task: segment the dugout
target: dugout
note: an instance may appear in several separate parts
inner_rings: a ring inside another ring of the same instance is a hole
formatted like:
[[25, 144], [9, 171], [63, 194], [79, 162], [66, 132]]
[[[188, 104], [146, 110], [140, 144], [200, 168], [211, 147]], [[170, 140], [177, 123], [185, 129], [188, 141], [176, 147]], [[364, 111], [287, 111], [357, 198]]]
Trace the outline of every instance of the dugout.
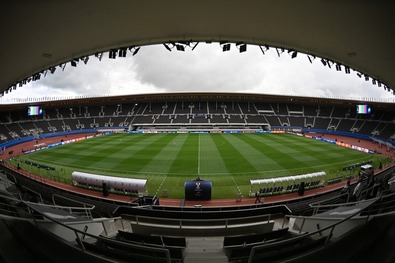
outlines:
[[311, 173], [292, 176], [272, 178], [262, 179], [254, 179], [250, 180], [251, 189], [250, 190], [250, 196], [255, 196], [255, 194], [258, 190], [262, 195], [269, 195], [277, 193], [282, 193], [298, 191], [300, 185], [303, 181], [304, 189], [309, 189], [321, 186], [325, 178], [326, 174], [325, 172], [314, 172], [316, 173]]
[[116, 191], [129, 192], [134, 193], [138, 193], [138, 194], [146, 192], [146, 188], [147, 180], [145, 179], [140, 179], [119, 177], [87, 173], [75, 171], [72, 174], [73, 185], [80, 186], [91, 186], [102, 189], [104, 196], [108, 195], [109, 191], [112, 189]]
[[211, 195], [212, 185], [211, 181], [205, 180], [198, 179], [194, 180], [186, 181], [184, 185], [185, 191], [185, 200], [211, 200]]

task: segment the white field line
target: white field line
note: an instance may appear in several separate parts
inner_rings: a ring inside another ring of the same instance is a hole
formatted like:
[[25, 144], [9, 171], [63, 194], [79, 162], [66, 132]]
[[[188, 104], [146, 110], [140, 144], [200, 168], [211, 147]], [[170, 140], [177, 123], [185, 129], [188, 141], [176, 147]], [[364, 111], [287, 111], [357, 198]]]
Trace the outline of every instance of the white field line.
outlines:
[[198, 167], [197, 172], [199, 178], [200, 176], [200, 134], [197, 136], [199, 136], [198, 139], [198, 165], [197, 169]]
[[167, 174], [163, 179], [155, 194], [156, 195], [158, 195], [159, 192], [162, 187], [162, 186], [164, 182], [167, 178]]

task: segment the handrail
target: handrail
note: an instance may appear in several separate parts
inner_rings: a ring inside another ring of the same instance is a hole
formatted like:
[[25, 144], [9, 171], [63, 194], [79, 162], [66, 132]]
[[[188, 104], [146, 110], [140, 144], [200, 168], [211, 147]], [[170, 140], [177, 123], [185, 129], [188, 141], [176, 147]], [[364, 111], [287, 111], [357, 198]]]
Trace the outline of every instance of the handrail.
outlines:
[[[13, 177], [14, 178], [14, 182], [8, 179], [9, 178], [3, 179], [5, 178], [0, 178], [0, 182], [4, 182], [6, 186], [11, 186], [16, 185], [17, 180], [16, 179], [14, 175], [10, 173], [9, 175]], [[44, 203], [43, 199], [41, 194], [36, 191], [33, 190], [24, 186], [20, 186], [24, 189], [34, 194], [40, 198], [41, 203]], [[7, 177], [8, 175], [4, 173], [2, 173], [3, 175]], [[22, 201], [22, 197], [19, 193], [19, 197]]]
[[66, 200], [71, 201], [75, 203], [84, 205], [85, 208], [87, 206], [93, 209], [94, 207], [95, 209], [95, 206], [90, 204], [75, 200], [61, 195], [55, 194], [53, 194], [52, 197], [53, 204], [56, 205], [55, 198], [56, 197], [62, 198]]
[[319, 209], [321, 208], [329, 208], [324, 210], [333, 209], [334, 207], [338, 207], [346, 205], [349, 206], [357, 204], [365, 203], [366, 202], [371, 202], [369, 201], [376, 199], [380, 199], [378, 198], [379, 197], [375, 198], [364, 200], [352, 202], [345, 203], [329, 204], [326, 205], [322, 204], [317, 204], [315, 203], [309, 204], [310, 207], [314, 209], [314, 215], [321, 211]]
[[[377, 179], [388, 176], [390, 174], [395, 171], [395, 166], [393, 166], [391, 167], [385, 168], [385, 169], [376, 174], [375, 173], [375, 178]], [[346, 195], [346, 193], [344, 194], [339, 194], [339, 196], [332, 197], [331, 199], [327, 199], [309, 204], [311, 208], [312, 207], [316, 205], [320, 205], [324, 202], [328, 202], [329, 201], [337, 198], [343, 196], [341, 195]], [[361, 196], [367, 192], [365, 191], [371, 190], [373, 189], [369, 188], [367, 189], [363, 189], [365, 190], [361, 191]], [[340, 189], [340, 188], [336, 190], [333, 191], [339, 191]], [[377, 184], [375, 184], [374, 187], [377, 187]], [[357, 183], [353, 183], [352, 185], [356, 184]]]
[[15, 183], [8, 179], [6, 174], [5, 174], [2, 169], [0, 172], [1, 175], [5, 176], [5, 178], [2, 178], [0, 175], [0, 182], [4, 182], [4, 184], [6, 187], [10, 186], [15, 185]]
[[[41, 203], [44, 203], [42, 196], [40, 193], [29, 188], [22, 185], [22, 188], [30, 192], [35, 194], [36, 195], [40, 198]], [[20, 197], [22, 201], [22, 196], [20, 196]]]
[[91, 211], [96, 207], [93, 205], [82, 202], [65, 197], [57, 194], [53, 194], [52, 197], [52, 201], [55, 206], [56, 204], [55, 197], [63, 198], [63, 199], [79, 204], [83, 205], [84, 209], [90, 209], [85, 211], [89, 211], [89, 218], [93, 218]]
[[[168, 249], [160, 248], [154, 248], [123, 242], [99, 236], [94, 235], [81, 230], [76, 229], [53, 218], [47, 215], [34, 207], [29, 205], [31, 202], [22, 201], [27, 207], [45, 218], [73, 232], [76, 237], [77, 243], [81, 248], [82, 250], [86, 250], [80, 238], [87, 236], [100, 241], [110, 242], [116, 244], [124, 246], [128, 248], [137, 248], [144, 249], [148, 251], [158, 251], [163, 252], [166, 256], [166, 262], [170, 263], [171, 259], [170, 254]], [[27, 218], [13, 217], [11, 218], [19, 220], [24, 220], [24, 221], [28, 220]], [[33, 217], [34, 224], [38, 227], [40, 227], [35, 217]], [[107, 218], [108, 222], [115, 219], [123, 219], [119, 217], [117, 218]], [[9, 198], [18, 201], [21, 201], [13, 198]], [[40, 206], [43, 204], [39, 204]]]
[[137, 206], [132, 208], [139, 209], [147, 209], [157, 211], [173, 212], [200, 213], [204, 214], [205, 213], [209, 214], [210, 213], [219, 213], [217, 212], [226, 213], [231, 213], [237, 211], [246, 212], [253, 210], [255, 211], [259, 209], [263, 210], [267, 210], [279, 207], [284, 207], [289, 213], [293, 212], [285, 205], [279, 204], [281, 205], [265, 204], [261, 204], [252, 204], [235, 206], [229, 207], [217, 206], [203, 207], [205, 206], [199, 207], [177, 207], [171, 206], [153, 205]]
[[[12, 180], [9, 180], [7, 174], [2, 170], [0, 171], [1, 175], [5, 176], [5, 178], [0, 177], [0, 182], [4, 183], [4, 185], [6, 188], [11, 186], [15, 186], [16, 184], [16, 179], [14, 175], [10, 174], [14, 179], [14, 183]], [[18, 195], [20, 200], [22, 200], [22, 197], [20, 193]], [[41, 194], [40, 196], [40, 197], [42, 201]], [[11, 192], [10, 195], [12, 195]], [[8, 192], [7, 189], [6, 191]]]
[[[212, 222], [214, 226], [215, 225], [222, 225], [226, 228], [232, 224], [231, 222], [237, 221], [241, 221], [244, 219], [249, 219], [250, 224], [253, 219], [257, 219], [257, 221], [258, 222], [262, 222], [266, 221], [269, 223], [271, 219], [276, 217], [278, 215], [282, 215], [283, 217], [283, 214], [264, 214], [266, 215], [262, 215], [243, 217], [231, 218], [209, 219], [204, 219], [204, 222]], [[129, 215], [127, 216], [131, 218], [135, 218], [135, 220], [137, 225], [142, 224], [143, 224], [145, 219], [150, 220], [154, 219], [160, 222], [160, 221], [177, 223], [177, 221], [180, 228], [184, 226], [183, 222], [196, 223], [197, 226], [201, 225], [202, 220], [200, 219], [188, 219], [166, 218], [159, 218], [146, 216], [134, 215]], [[267, 218], [263, 221], [258, 219], [262, 219], [260, 218]], [[214, 224], [217, 223], [221, 223], [219, 222], [223, 222], [223, 224]]]
[[[323, 228], [321, 228], [312, 232], [302, 234], [296, 237], [294, 237], [284, 240], [277, 241], [276, 243], [271, 243], [254, 246], [251, 250], [250, 255], [248, 261], [248, 263], [252, 263], [255, 253], [256, 250], [267, 247], [274, 246], [274, 244], [285, 244], [304, 239], [311, 236], [318, 234], [321, 234], [322, 232], [330, 229], [331, 230], [326, 239], [324, 245], [326, 245], [329, 241], [336, 226], [343, 223], [344, 222], [355, 216], [361, 212], [359, 209], [358, 211], [353, 213], [346, 217], [338, 221]], [[304, 218], [304, 220], [309, 217], [297, 216], [290, 216], [286, 215], [285, 217], [290, 218]], [[380, 199], [376, 197], [376, 200], [366, 207], [364, 208], [368, 208], [374, 204]], [[366, 223], [369, 220], [367, 219]]]
[[[77, 213], [77, 211], [81, 211], [84, 212], [86, 218], [91, 219], [93, 218], [92, 215], [91, 211], [94, 209], [94, 205], [93, 207], [79, 207], [61, 206], [57, 205], [41, 204], [31, 202], [22, 200], [22, 202], [30, 208], [32, 207], [30, 204], [34, 205], [37, 204], [40, 206], [45, 207], [50, 207], [59, 210], [68, 211], [71, 213]], [[35, 209], [34, 209], [35, 211], [37, 210]]]

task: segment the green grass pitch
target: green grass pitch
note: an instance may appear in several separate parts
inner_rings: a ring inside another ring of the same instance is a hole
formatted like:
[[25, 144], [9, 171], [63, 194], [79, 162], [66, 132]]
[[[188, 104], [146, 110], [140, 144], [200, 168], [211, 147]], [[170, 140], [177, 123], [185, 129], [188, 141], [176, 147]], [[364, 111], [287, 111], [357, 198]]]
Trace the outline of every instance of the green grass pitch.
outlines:
[[[377, 161], [378, 156], [303, 137], [285, 134], [166, 134], [117, 134], [102, 136], [33, 153], [20, 158], [55, 167], [56, 171], [51, 173], [62, 180], [70, 182], [72, 171], [81, 171], [99, 174], [148, 179], [147, 188], [149, 194], [156, 194], [161, 197], [163, 189], [168, 189], [168, 197], [173, 198], [184, 198], [184, 181], [199, 178], [212, 181], [212, 198], [234, 198], [236, 194], [240, 193], [244, 196], [248, 196], [250, 189], [250, 179], [266, 178], [295, 175], [320, 171], [325, 171], [328, 179], [338, 176], [337, 171], [347, 166], [370, 160]], [[24, 167], [32, 172], [39, 172], [37, 168]], [[41, 171], [42, 176], [46, 176], [45, 171]]]

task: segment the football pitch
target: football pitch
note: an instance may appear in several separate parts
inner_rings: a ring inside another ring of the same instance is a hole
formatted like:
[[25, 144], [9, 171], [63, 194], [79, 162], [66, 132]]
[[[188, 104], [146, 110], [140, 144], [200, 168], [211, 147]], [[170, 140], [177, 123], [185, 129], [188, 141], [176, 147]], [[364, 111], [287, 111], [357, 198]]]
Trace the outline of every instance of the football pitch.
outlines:
[[[289, 176], [321, 171], [327, 172], [327, 180], [338, 176], [337, 171], [345, 167], [366, 161], [377, 161], [378, 156], [295, 135], [284, 134], [187, 134], [161, 133], [163, 134], [117, 134], [101, 136], [32, 153], [21, 158], [56, 168], [56, 176], [71, 183], [71, 172], [76, 171], [108, 175], [147, 179], [147, 189], [149, 194], [156, 194], [161, 198], [163, 190], [167, 189], [169, 198], [184, 198], [184, 184], [186, 180], [192, 180], [198, 178], [212, 181], [212, 198], [234, 198], [236, 194], [240, 193], [244, 196], [248, 196], [250, 189], [250, 179], [270, 178], [282, 176]], [[24, 167], [29, 171], [35, 168]], [[45, 171], [41, 174], [45, 176]]]

